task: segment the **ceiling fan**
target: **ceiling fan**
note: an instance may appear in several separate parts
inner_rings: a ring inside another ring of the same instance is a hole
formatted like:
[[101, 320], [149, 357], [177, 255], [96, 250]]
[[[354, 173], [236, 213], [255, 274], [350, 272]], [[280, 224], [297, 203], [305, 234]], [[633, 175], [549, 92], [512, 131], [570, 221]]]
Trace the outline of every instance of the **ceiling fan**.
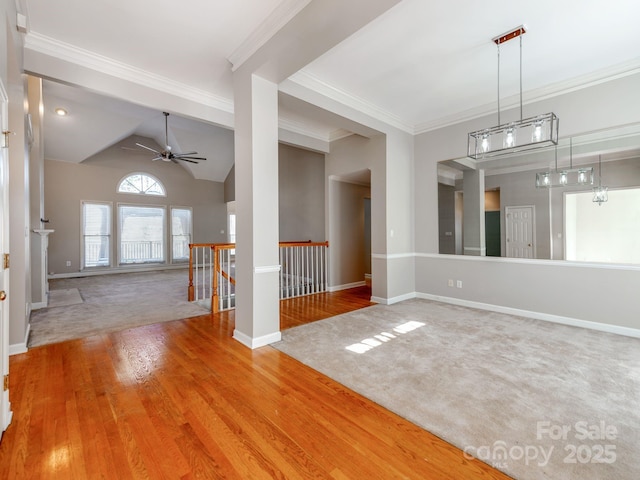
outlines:
[[206, 158], [193, 156], [199, 154], [196, 152], [174, 153], [168, 141], [168, 120], [169, 112], [163, 112], [165, 119], [165, 148], [161, 151], [156, 150], [140, 143], [136, 143], [137, 146], [150, 151], [157, 155], [151, 161], [161, 160], [166, 162], [170, 161], [177, 164], [178, 160], [196, 164], [200, 161], [206, 160]]

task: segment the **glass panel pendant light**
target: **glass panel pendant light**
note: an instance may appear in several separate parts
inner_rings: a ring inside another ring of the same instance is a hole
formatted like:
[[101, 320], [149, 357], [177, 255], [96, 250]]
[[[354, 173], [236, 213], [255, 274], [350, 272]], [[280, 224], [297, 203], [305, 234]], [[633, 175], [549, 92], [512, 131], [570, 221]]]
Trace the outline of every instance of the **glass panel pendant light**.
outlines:
[[583, 167], [573, 168], [572, 139], [570, 139], [570, 164], [568, 169], [558, 170], [557, 146], [555, 150], [555, 169], [536, 173], [536, 188], [547, 188], [573, 186], [580, 186], [593, 185], [594, 181], [593, 167]]
[[[548, 113], [529, 118], [523, 119], [522, 110], [522, 36], [526, 31], [523, 25], [491, 40], [497, 45], [498, 55], [498, 125], [473, 132], [468, 134], [468, 156], [476, 160], [504, 155], [548, 146], [557, 145], [559, 120], [555, 113]], [[504, 124], [500, 124], [500, 44], [517, 37], [520, 39], [520, 120]]]
[[598, 203], [598, 206], [601, 206], [601, 204], [608, 201], [608, 187], [601, 185], [601, 155], [599, 155], [599, 169], [598, 186], [593, 188], [593, 197], [592, 201]]

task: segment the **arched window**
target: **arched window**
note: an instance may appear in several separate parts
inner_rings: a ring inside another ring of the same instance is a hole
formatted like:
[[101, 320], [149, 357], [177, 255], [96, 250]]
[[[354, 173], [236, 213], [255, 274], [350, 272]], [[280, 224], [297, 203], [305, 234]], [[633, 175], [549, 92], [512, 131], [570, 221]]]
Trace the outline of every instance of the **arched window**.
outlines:
[[118, 193], [138, 194], [143, 195], [166, 196], [166, 192], [164, 187], [158, 179], [146, 173], [133, 173], [122, 179], [118, 186]]

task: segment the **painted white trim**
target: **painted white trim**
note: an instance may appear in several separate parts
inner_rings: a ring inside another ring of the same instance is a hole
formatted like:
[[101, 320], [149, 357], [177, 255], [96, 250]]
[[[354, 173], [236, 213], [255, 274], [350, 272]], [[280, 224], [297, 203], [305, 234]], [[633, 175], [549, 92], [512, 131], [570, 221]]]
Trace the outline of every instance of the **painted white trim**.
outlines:
[[[524, 93], [523, 106], [549, 99], [603, 83], [639, 73], [640, 69], [640, 60], [634, 60], [602, 69], [585, 75], [560, 82]], [[414, 134], [417, 135], [480, 118], [495, 113], [495, 103], [489, 103], [482, 106], [472, 109], [414, 125]], [[519, 94], [501, 100], [501, 110], [507, 110], [518, 107], [520, 100]]]
[[353, 288], [364, 286], [366, 285], [366, 281], [359, 281], [357, 282], [356, 282], [334, 286], [329, 286], [327, 291], [330, 292], [335, 292]]
[[232, 114], [234, 113], [233, 100], [212, 93], [141, 69], [52, 38], [35, 32], [30, 32], [24, 36], [25, 40], [24, 48], [72, 63], [96, 71], [151, 88]]
[[30, 333], [31, 325], [32, 324], [28, 323], [27, 328], [23, 342], [17, 344], [13, 344], [9, 345], [9, 356], [20, 354], [28, 352], [28, 341]]
[[334, 130], [329, 131], [325, 129], [313, 128], [313, 125], [309, 123], [305, 123], [280, 116], [278, 123], [280, 129], [281, 129], [328, 143], [340, 139], [353, 135], [353, 133], [347, 130], [339, 128]]
[[312, 0], [283, 0], [276, 8], [231, 54], [228, 58], [232, 66], [233, 73], [258, 50], [265, 44], [283, 27], [293, 18], [309, 4]]
[[330, 181], [335, 181], [366, 187], [371, 187], [371, 186], [370, 182], [359, 181], [357, 180], [352, 179], [347, 176], [335, 175], [331, 175], [328, 177]]
[[383, 254], [373, 253], [372, 252], [371, 257], [377, 259], [389, 260], [405, 258], [413, 258], [417, 255], [414, 253], [405, 253], [387, 254]]
[[269, 266], [260, 266], [254, 267], [254, 273], [258, 274], [267, 273], [271, 273], [280, 272], [281, 268], [281, 265], [273, 265]]
[[370, 273], [365, 273], [364, 275], [365, 279], [370, 279], [372, 278], [372, 274]]
[[565, 266], [585, 268], [593, 268], [615, 270], [640, 271], [640, 265], [594, 263], [559, 260], [537, 259], [511, 258], [503, 257], [471, 256], [448, 254], [416, 253], [415, 258], [428, 258], [444, 260], [475, 261], [492, 262], [511, 263], [535, 265], [556, 266]]
[[236, 329], [234, 329], [233, 338], [238, 341], [242, 344], [253, 350], [257, 348], [281, 341], [281, 331], [255, 338], [250, 337]]
[[560, 324], [583, 328], [637, 338], [640, 338], [640, 329], [636, 329], [614, 325], [606, 324], [549, 314], [513, 308], [443, 296], [421, 293], [416, 293], [416, 298], [431, 300], [456, 305], [524, 317]]
[[467, 251], [476, 252], [482, 254], [486, 253], [486, 247], [464, 247], [464, 250]]
[[370, 301], [377, 303], [385, 305], [390, 305], [404, 301], [409, 300], [416, 298], [417, 293], [416, 295], [415, 291], [410, 293], [404, 294], [399, 296], [388, 298], [378, 297], [372, 296]]
[[309, 89], [328, 98], [396, 128], [407, 133], [414, 134], [415, 128], [399, 117], [363, 99], [342, 90], [320, 79], [307, 71], [303, 69], [290, 76], [287, 80], [298, 85]]
[[48, 302], [37, 302], [31, 304], [31, 311], [40, 309], [45, 308], [48, 306]]
[[68, 278], [78, 278], [92, 276], [127, 273], [149, 272], [167, 270], [188, 269], [188, 263], [183, 264], [171, 264], [152, 266], [139, 267], [135, 266], [123, 267], [115, 267], [111, 268], [103, 267], [95, 267], [91, 269], [87, 269], [80, 271], [47, 275], [49, 279]]

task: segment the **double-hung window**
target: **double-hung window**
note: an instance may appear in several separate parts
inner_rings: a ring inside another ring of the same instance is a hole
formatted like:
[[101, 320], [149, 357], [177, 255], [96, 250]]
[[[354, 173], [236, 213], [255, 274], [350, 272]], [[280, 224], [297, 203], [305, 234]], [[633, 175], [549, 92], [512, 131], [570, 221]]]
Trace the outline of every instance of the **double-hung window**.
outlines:
[[[95, 202], [83, 201], [82, 206], [83, 268], [96, 267], [109, 267], [115, 264], [112, 258], [113, 244], [117, 245], [117, 265], [158, 264], [166, 264], [168, 256], [171, 263], [187, 262], [189, 258], [189, 245], [192, 241], [193, 228], [191, 207], [169, 207], [169, 222], [167, 222], [167, 205], [148, 205], [133, 203], [118, 203], [117, 208], [117, 222], [116, 241], [112, 242], [112, 204], [108, 202]], [[144, 173], [134, 173], [123, 178], [119, 183], [117, 189], [118, 193], [159, 197], [166, 196], [166, 190], [159, 180], [152, 176]]]
[[185, 262], [189, 260], [189, 246], [192, 236], [192, 212], [191, 208], [185, 207], [171, 207], [171, 233], [172, 255], [171, 262], [176, 263]]
[[83, 268], [98, 267], [109, 267], [111, 264], [111, 243], [112, 207], [111, 203], [105, 202], [82, 202], [82, 230], [83, 246], [82, 250], [83, 264]]
[[165, 252], [166, 224], [166, 208], [162, 206], [150, 206], [123, 204], [118, 204], [119, 244], [119, 265], [154, 263], [164, 263], [166, 256]]

